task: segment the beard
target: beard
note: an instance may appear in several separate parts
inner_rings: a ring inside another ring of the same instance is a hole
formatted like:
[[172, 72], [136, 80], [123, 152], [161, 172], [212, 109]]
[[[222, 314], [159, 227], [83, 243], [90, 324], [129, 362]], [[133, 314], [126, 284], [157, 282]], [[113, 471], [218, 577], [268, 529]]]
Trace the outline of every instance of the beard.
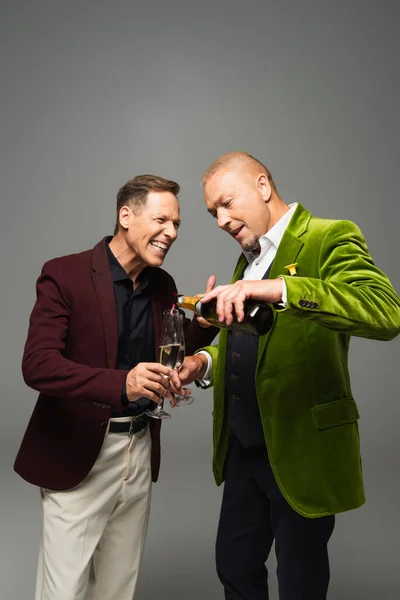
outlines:
[[246, 252], [253, 253], [258, 253], [260, 252], [260, 248], [259, 239], [257, 236], [253, 236], [249, 239], [244, 241], [242, 245], [241, 244], [242, 249]]

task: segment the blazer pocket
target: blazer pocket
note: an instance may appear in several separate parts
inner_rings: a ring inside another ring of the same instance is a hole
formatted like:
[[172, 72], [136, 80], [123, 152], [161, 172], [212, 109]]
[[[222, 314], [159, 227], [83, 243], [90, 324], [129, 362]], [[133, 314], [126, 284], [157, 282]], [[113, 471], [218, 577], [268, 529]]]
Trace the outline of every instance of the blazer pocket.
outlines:
[[339, 400], [314, 406], [312, 409], [312, 413], [315, 424], [318, 430], [321, 430], [345, 424], [354, 423], [359, 419], [359, 413], [353, 397], [350, 397]]

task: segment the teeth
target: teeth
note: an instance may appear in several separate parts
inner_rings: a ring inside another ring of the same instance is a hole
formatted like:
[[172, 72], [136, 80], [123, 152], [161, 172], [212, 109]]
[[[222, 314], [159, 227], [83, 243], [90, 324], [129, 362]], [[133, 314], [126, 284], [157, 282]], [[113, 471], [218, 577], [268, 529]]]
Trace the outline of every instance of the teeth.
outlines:
[[151, 242], [152, 245], [164, 251], [167, 250], [168, 246], [165, 244], [158, 242]]

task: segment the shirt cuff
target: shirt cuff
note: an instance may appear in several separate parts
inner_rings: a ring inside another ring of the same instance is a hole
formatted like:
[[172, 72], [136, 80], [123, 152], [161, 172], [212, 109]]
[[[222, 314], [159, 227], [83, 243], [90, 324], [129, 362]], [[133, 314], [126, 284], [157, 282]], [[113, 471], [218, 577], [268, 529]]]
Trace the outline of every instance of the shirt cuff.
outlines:
[[195, 383], [198, 387], [205, 388], [209, 386], [211, 382], [210, 375], [211, 373], [212, 361], [211, 357], [209, 353], [205, 351], [199, 351], [199, 352], [195, 354], [202, 354], [206, 356], [207, 358], [207, 368], [205, 373], [202, 378], [195, 380]]
[[277, 277], [282, 280], [282, 298], [280, 302], [275, 303], [275, 307], [276, 306], [280, 308], [286, 308], [287, 306], [287, 288], [285, 280], [284, 281], [283, 277]]
[[150, 408], [152, 402], [149, 398], [142, 397], [135, 401], [129, 401], [126, 391], [126, 381], [125, 381], [122, 388], [121, 397], [121, 402], [124, 408], [125, 409], [129, 409], [134, 414], [141, 413]]
[[124, 407], [130, 406], [129, 405], [130, 402], [127, 396], [126, 389], [126, 380], [123, 385], [122, 391], [121, 394], [121, 401]]

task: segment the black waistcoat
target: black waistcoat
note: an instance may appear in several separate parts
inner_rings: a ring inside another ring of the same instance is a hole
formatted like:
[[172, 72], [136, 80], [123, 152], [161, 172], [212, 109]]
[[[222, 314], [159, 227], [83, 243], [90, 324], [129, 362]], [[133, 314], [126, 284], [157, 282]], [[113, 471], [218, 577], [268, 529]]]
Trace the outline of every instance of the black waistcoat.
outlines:
[[[257, 360], [259, 336], [247, 335], [236, 332], [229, 331], [228, 336], [225, 373], [225, 391], [227, 399], [229, 427], [244, 447], [251, 447], [264, 445], [265, 441], [261, 421], [256, 393], [255, 374]], [[264, 275], [262, 279], [268, 279], [272, 264], [271, 264]]]

